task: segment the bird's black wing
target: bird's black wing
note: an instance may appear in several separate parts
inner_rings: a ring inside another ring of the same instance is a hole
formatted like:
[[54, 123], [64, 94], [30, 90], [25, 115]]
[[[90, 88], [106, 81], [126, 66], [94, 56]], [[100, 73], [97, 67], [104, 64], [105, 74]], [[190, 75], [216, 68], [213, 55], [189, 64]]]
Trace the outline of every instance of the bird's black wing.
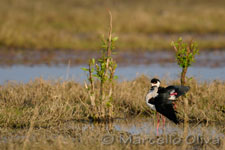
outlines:
[[[179, 122], [176, 116], [176, 112], [173, 107], [173, 101], [172, 101], [168, 99], [172, 96], [170, 96], [170, 91], [168, 89], [164, 88], [165, 89], [161, 89], [158, 96], [155, 99], [155, 103], [156, 111], [163, 115], [172, 121], [176, 124], [180, 123]], [[173, 89], [174, 91], [174, 88]]]
[[152, 98], [148, 100], [148, 103], [151, 104], [155, 105], [155, 100], [157, 99], [154, 98]]
[[176, 96], [175, 94], [176, 98], [177, 98], [182, 95], [183, 95], [189, 91], [190, 87], [188, 86], [181, 86], [177, 85], [175, 86], [171, 85], [173, 86], [169, 86], [166, 88], [164, 89], [168, 91], [166, 92], [170, 92], [174, 90], [174, 92], [178, 93], [177, 94]]
[[172, 121], [176, 124], [179, 124], [179, 120], [177, 119], [176, 112], [173, 107], [173, 104], [161, 103], [163, 104], [157, 104], [155, 105], [157, 112], [158, 112], [166, 117]]

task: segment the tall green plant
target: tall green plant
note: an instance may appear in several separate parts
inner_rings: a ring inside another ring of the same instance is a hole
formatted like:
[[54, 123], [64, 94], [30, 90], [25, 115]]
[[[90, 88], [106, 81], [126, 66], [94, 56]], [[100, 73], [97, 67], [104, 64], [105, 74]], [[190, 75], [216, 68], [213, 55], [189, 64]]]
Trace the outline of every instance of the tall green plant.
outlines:
[[[179, 41], [174, 42], [172, 41], [171, 45], [172, 45], [176, 53], [176, 59], [177, 63], [182, 69], [181, 75], [180, 79], [181, 85], [185, 85], [185, 80], [188, 67], [190, 67], [195, 60], [195, 55], [198, 54], [199, 51], [198, 46], [196, 42], [192, 42], [192, 41], [188, 43], [183, 42], [182, 38], [181, 37], [177, 40]], [[188, 127], [189, 129], [188, 120], [189, 120], [187, 112], [189, 107], [188, 100], [187, 98], [184, 98], [184, 132], [183, 136], [186, 137], [187, 137], [188, 133]], [[186, 149], [187, 146], [186, 143], [183, 143], [183, 145], [182, 149]]]
[[181, 81], [181, 85], [185, 85], [186, 81], [185, 80], [188, 67], [190, 67], [195, 60], [195, 55], [199, 53], [198, 44], [196, 42], [192, 42], [192, 41], [188, 43], [183, 42], [182, 38], [180, 37], [177, 42], [172, 41], [171, 45], [172, 45], [176, 53], [176, 59], [177, 63], [182, 69], [180, 80]]
[[[112, 16], [110, 10], [109, 13], [110, 18], [109, 25], [109, 30], [108, 37], [106, 40], [103, 35], [102, 40], [101, 57], [96, 60], [93, 57], [89, 62], [89, 67], [87, 68], [82, 68], [83, 70], [88, 72], [88, 77], [89, 85], [85, 84], [85, 86], [88, 92], [91, 101], [92, 109], [98, 109], [98, 114], [92, 114], [92, 117], [98, 119], [107, 117], [111, 118], [113, 116], [113, 112], [112, 97], [114, 85], [114, 79], [117, 78], [114, 74], [117, 66], [116, 62], [113, 60], [112, 55], [112, 51], [115, 47], [115, 43], [118, 39], [118, 37], [113, 37], [112, 39]], [[100, 81], [100, 86], [99, 93], [100, 97], [98, 99], [97, 96], [96, 89], [94, 85], [95, 85], [96, 80]]]

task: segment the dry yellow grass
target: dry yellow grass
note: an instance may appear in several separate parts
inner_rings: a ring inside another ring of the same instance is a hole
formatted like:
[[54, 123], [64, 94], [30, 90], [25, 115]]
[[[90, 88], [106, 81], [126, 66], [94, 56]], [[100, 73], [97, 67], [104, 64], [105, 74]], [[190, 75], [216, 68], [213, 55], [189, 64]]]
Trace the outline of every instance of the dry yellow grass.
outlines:
[[[37, 79], [26, 84], [9, 82], [1, 86], [0, 91], [0, 127], [21, 128], [30, 126], [30, 120], [32, 117], [36, 107], [38, 110], [37, 118], [33, 126], [36, 127], [49, 127], [56, 126], [67, 121], [76, 120], [88, 120], [91, 114], [95, 114], [91, 108], [91, 103], [86, 90], [83, 85], [76, 83], [72, 81], [68, 82], [56, 81], [48, 81], [41, 79]], [[186, 95], [189, 102], [189, 108], [187, 113], [190, 119], [190, 122], [201, 122], [222, 124], [225, 120], [224, 114], [225, 110], [224, 104], [225, 102], [225, 85], [223, 81], [216, 81], [209, 83], [198, 83], [194, 80], [187, 83], [191, 86], [191, 91]], [[113, 107], [114, 117], [125, 117], [134, 116], [153, 117], [154, 113], [145, 105], [145, 96], [149, 88], [150, 79], [144, 76], [141, 76], [132, 81], [120, 82], [115, 83], [115, 90], [113, 94], [113, 99], [112, 103]], [[177, 103], [177, 110], [179, 113], [179, 117], [182, 121], [185, 112], [183, 110], [183, 102], [181, 98]], [[178, 81], [172, 81], [167, 84], [178, 84]]]
[[[91, 103], [86, 90], [83, 85], [72, 81], [47, 81], [40, 78], [25, 84], [23, 83], [14, 83], [12, 82], [6, 83], [0, 87], [0, 149], [30, 149], [34, 150], [45, 149], [56, 149], [60, 150], [71, 149], [128, 149], [163, 149], [181, 149], [183, 145], [188, 149], [201, 149], [205, 148], [222, 149], [224, 140], [220, 137], [220, 145], [208, 144], [198, 144], [180, 145], [166, 144], [162, 145], [158, 144], [134, 144], [130, 143], [126, 144], [121, 144], [119, 138], [114, 144], [106, 145], [102, 142], [102, 138], [106, 135], [110, 134], [116, 137], [120, 137], [121, 132], [116, 131], [110, 123], [93, 125], [87, 128], [81, 120], [89, 120], [88, 115], [96, 112], [91, 112]], [[205, 123], [200, 127], [206, 137], [207, 137], [208, 126], [216, 127], [219, 132], [224, 133], [225, 109], [224, 105], [225, 101], [225, 85], [224, 81], [215, 81], [208, 83], [198, 83], [194, 80], [187, 82], [191, 89], [187, 95], [189, 106], [187, 114], [190, 119], [191, 125], [199, 124], [201, 122]], [[112, 104], [114, 109], [114, 117], [130, 118], [134, 121], [141, 118], [154, 118], [154, 113], [145, 105], [145, 97], [150, 85], [150, 79], [145, 76], [141, 76], [132, 81], [116, 82], [114, 91]], [[178, 99], [177, 110], [181, 119], [184, 116], [182, 99]], [[162, 79], [163, 86], [170, 84], [178, 84], [178, 81], [170, 81], [167, 83]], [[143, 139], [154, 134], [151, 133], [139, 136]], [[124, 132], [121, 134], [130, 135], [129, 133]], [[183, 137], [181, 132], [178, 136]], [[132, 124], [132, 120], [127, 122]], [[168, 136], [164, 134], [160, 137]], [[153, 136], [152, 139], [157, 138]]]
[[[169, 48], [169, 44], [171, 40], [175, 40], [180, 34], [186, 34], [198, 40], [201, 48], [224, 48], [224, 37], [225, 29], [224, 25], [225, 15], [225, 4], [223, 0], [212, 1], [198, 0], [197, 1], [189, 0], [176, 1], [176, 0], [169, 1], [165, 0], [133, 0], [128, 1], [114, 0], [69, 0], [65, 1], [53, 0], [40, 0], [36, 1], [24, 0], [16, 1], [0, 0], [0, 47], [26, 49], [69, 49], [88, 50], [97, 49], [98, 45], [97, 39], [99, 35], [105, 33], [108, 18], [106, 8], [111, 9], [113, 16], [114, 31], [120, 38], [119, 49], [160, 49]], [[219, 34], [223, 36], [208, 37], [207, 34], [213, 35]], [[205, 36], [198, 38], [199, 33]], [[175, 35], [175, 39], [167, 38]], [[154, 32], [156, 35], [151, 37]]]

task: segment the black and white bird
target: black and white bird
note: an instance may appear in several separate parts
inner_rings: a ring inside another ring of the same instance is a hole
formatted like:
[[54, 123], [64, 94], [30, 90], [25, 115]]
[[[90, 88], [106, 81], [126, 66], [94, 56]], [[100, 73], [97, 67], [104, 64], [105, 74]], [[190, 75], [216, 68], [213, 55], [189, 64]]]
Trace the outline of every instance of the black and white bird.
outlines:
[[[165, 88], [164, 87], [160, 87], [160, 80], [155, 78], [154, 77], [151, 81], [151, 88], [146, 96], [146, 102], [148, 106], [152, 109], [156, 111], [162, 115], [166, 117], [170, 120], [177, 124], [179, 123], [179, 120], [177, 119], [176, 112], [174, 109], [174, 102], [179, 96], [183, 95], [187, 92], [189, 91], [190, 87], [188, 86], [180, 86], [176, 85], [174, 86], [172, 85]], [[160, 119], [158, 118], [157, 131], [158, 133], [159, 120]], [[156, 116], [158, 117], [158, 115]]]

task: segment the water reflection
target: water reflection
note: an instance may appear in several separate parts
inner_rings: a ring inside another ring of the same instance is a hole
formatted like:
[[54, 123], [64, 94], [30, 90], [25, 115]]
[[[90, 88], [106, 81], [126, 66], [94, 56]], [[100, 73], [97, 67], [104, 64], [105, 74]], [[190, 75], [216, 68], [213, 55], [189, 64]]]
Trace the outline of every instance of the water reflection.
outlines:
[[[178, 138], [183, 139], [183, 125], [177, 125], [167, 120], [165, 128], [160, 125], [160, 132], [158, 136], [156, 136], [156, 123], [153, 119], [143, 118], [129, 118], [127, 119], [117, 119], [112, 122], [108, 123], [77, 122], [71, 121], [58, 125], [59, 126], [44, 129], [42, 128], [34, 129], [31, 134], [29, 138], [29, 142], [41, 143], [41, 141], [53, 142], [54, 141], [62, 140], [65, 142], [69, 142], [82, 145], [91, 143], [105, 145], [102, 143], [107, 141], [102, 141], [104, 137], [111, 138], [115, 138], [114, 144], [121, 144], [121, 139], [123, 143], [127, 141], [130, 145], [136, 139], [145, 140], [140, 142], [146, 142], [147, 139], [155, 140], [155, 143], [158, 138], [164, 138], [164, 140]], [[224, 127], [213, 124], [209, 126], [202, 124], [199, 125], [191, 124], [190, 125], [188, 133], [188, 137], [192, 138], [202, 138], [207, 142], [210, 138], [214, 140], [222, 142], [224, 137], [223, 128]], [[27, 129], [15, 129], [12, 131], [8, 131], [7, 133], [3, 133], [0, 138], [0, 143], [2, 144], [10, 142], [18, 142], [20, 143], [24, 141], [26, 137]], [[173, 144], [172, 142], [168, 144]], [[195, 142], [195, 146], [197, 146]]]

